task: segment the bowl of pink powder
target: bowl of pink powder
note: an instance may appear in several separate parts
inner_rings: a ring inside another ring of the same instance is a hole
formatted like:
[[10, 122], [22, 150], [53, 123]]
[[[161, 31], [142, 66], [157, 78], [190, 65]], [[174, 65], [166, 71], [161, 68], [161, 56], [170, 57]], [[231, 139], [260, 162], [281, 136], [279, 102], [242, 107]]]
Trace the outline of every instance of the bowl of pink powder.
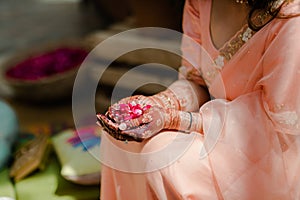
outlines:
[[77, 41], [67, 41], [53, 44], [49, 44], [32, 49], [17, 53], [6, 60], [6, 61], [2, 67], [2, 77], [10, 90], [13, 98], [37, 102], [51, 102], [64, 99], [71, 96], [74, 83], [78, 69], [88, 54], [90, 50], [88, 46]]

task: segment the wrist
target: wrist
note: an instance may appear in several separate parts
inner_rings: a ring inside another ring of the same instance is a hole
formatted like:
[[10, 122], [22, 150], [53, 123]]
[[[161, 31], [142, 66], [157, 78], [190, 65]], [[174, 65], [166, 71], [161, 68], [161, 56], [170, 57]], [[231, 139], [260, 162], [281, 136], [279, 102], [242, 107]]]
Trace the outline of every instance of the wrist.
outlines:
[[202, 125], [202, 117], [200, 113], [180, 111], [171, 109], [167, 109], [165, 113], [165, 127], [166, 129], [170, 129], [182, 131], [187, 132], [191, 132], [195, 131], [196, 132], [203, 132]]
[[[202, 115], [198, 112], [187, 112], [189, 115], [189, 126], [187, 130], [189, 132], [194, 132], [192, 131], [199, 132], [203, 133], [202, 119]], [[185, 123], [187, 123], [186, 121]]]

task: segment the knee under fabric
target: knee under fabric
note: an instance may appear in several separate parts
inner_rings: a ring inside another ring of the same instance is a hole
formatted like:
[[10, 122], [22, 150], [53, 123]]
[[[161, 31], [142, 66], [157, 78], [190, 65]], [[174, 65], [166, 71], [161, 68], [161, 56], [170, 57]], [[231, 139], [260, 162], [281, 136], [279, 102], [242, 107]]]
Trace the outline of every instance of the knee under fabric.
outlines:
[[18, 123], [17, 117], [13, 109], [6, 103], [0, 100], [0, 151], [0, 169], [3, 168], [7, 161], [11, 153], [12, 144], [13, 145], [17, 138], [19, 128]]

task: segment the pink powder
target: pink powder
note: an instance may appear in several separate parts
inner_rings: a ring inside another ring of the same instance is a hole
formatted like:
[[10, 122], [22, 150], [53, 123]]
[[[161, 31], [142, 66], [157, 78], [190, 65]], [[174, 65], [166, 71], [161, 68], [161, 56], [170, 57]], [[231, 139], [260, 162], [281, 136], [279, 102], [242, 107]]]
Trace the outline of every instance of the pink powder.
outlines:
[[6, 71], [6, 77], [23, 80], [38, 80], [44, 78], [49, 77], [56, 74], [62, 73], [77, 67], [82, 63], [86, 56], [87, 56], [88, 52], [82, 49], [69, 48], [65, 47], [66, 48], [60, 48], [50, 52], [37, 56], [29, 58], [17, 64]]

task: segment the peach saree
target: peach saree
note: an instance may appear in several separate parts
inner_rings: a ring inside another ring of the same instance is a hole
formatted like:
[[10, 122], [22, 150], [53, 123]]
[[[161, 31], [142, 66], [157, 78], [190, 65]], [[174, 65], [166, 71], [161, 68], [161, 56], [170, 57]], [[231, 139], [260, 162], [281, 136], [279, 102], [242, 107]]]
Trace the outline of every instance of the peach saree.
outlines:
[[197, 51], [190, 46], [189, 42], [183, 39], [182, 44], [183, 56], [193, 57], [195, 61], [194, 66], [183, 61], [183, 66], [180, 70], [180, 78], [185, 78], [207, 87], [213, 99], [201, 106], [199, 110], [203, 118], [203, 132], [188, 135], [176, 132], [168, 131], [163, 132], [142, 143], [126, 143], [112, 139], [109, 135], [103, 134], [101, 149], [101, 155], [103, 160], [101, 186], [101, 199], [107, 200], [120, 199], [128, 200], [155, 199], [201, 199], [208, 200], [223, 199], [230, 200], [277, 199], [300, 199], [300, 89], [300, 17], [284, 18], [285, 15], [297, 15], [300, 11], [300, 2], [296, 0], [283, 6], [280, 14], [283, 18], [276, 18], [256, 33], [252, 31], [246, 26], [220, 49], [215, 48], [210, 37], [209, 23], [211, 0], [186, 0], [183, 25], [185, 34], [197, 41], [206, 50], [211, 62], [204, 63], [198, 59]]

